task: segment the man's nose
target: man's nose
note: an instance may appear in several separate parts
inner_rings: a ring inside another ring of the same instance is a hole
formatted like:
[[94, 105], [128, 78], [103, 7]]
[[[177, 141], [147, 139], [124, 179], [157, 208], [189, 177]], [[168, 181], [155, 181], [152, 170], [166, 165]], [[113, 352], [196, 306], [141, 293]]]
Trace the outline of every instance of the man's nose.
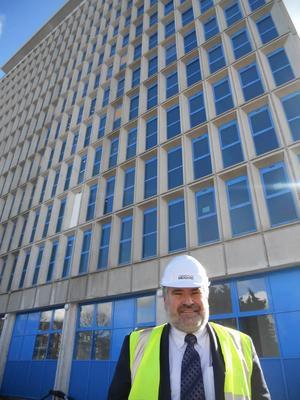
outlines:
[[186, 306], [192, 306], [190, 305], [194, 304], [194, 302], [192, 298], [189, 294], [186, 294], [184, 300], [184, 304], [188, 305]]

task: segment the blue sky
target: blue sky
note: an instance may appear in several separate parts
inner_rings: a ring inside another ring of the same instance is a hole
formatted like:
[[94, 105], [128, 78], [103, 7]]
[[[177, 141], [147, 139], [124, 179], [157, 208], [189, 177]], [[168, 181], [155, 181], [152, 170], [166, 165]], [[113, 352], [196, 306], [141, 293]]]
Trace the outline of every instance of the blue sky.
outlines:
[[[67, 0], [0, 0], [0, 67], [14, 55], [30, 38]], [[300, 0], [283, 0], [287, 7], [300, 36]], [[3, 70], [0, 70], [0, 80], [4, 75]]]

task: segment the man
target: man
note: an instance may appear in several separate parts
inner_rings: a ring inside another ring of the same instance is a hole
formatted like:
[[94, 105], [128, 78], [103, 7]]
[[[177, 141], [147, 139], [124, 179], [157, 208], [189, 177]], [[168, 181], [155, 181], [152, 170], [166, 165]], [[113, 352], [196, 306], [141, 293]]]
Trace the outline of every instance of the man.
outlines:
[[108, 400], [228, 400], [270, 400], [270, 395], [266, 385], [257, 355], [250, 337], [237, 331], [208, 322], [209, 315], [208, 298], [208, 289], [209, 283], [206, 272], [200, 263], [192, 257], [185, 255], [174, 258], [167, 266], [160, 283], [163, 289], [164, 303], [169, 322], [165, 325], [133, 333], [125, 338], [116, 369], [108, 394]]

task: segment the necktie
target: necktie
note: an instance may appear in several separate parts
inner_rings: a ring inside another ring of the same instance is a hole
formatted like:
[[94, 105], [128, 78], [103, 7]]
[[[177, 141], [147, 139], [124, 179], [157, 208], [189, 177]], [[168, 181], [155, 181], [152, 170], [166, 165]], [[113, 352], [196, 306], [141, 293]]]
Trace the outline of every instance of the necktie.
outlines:
[[205, 400], [205, 396], [203, 379], [200, 360], [200, 357], [193, 344], [197, 343], [197, 339], [195, 335], [191, 334], [187, 334], [185, 337], [185, 342], [188, 343], [183, 357], [181, 369], [181, 400]]

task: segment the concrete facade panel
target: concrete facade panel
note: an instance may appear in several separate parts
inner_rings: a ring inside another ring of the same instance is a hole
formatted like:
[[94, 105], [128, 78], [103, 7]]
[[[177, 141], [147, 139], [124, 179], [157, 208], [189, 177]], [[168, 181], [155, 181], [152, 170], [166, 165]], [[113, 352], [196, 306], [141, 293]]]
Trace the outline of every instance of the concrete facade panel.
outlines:
[[158, 274], [159, 264], [157, 260], [150, 261], [134, 265], [132, 273], [132, 291], [144, 290], [158, 287], [159, 283], [158, 282]]
[[21, 301], [20, 308], [22, 310], [26, 310], [34, 307], [35, 298], [36, 296], [37, 288], [24, 289]]
[[196, 250], [190, 251], [190, 255], [196, 258], [199, 262], [205, 266], [207, 273], [208, 277], [211, 278], [218, 276], [224, 276], [226, 273], [226, 267], [224, 254], [223, 245], [219, 243], [208, 247], [203, 247]]
[[56, 282], [53, 284], [50, 302], [51, 305], [60, 304], [62, 304], [66, 302], [67, 301], [67, 297], [69, 284], [69, 280], [65, 280], [60, 282]]
[[94, 298], [101, 297], [105, 296], [107, 292], [108, 278], [108, 272], [106, 271], [102, 271], [89, 275], [88, 279], [87, 290], [87, 298]]
[[131, 284], [132, 270], [131, 266], [125, 266], [127, 267], [117, 268], [115, 269], [110, 271], [108, 281], [108, 290], [107, 294], [109, 295], [113, 295], [131, 292]]
[[35, 307], [39, 307], [46, 306], [50, 303], [51, 294], [52, 290], [52, 286], [51, 284], [49, 285], [45, 285], [37, 287], [37, 289], [35, 301]]
[[19, 291], [10, 294], [7, 308], [7, 312], [11, 312], [16, 311], [20, 309], [20, 303], [21, 301], [22, 293], [23, 292]]
[[8, 294], [4, 294], [0, 296], [0, 313], [5, 313], [6, 311], [9, 299], [9, 295]]
[[70, 282], [69, 290], [67, 300], [70, 301], [82, 300], [85, 299], [87, 286], [87, 282], [88, 278], [86, 274], [85, 276], [83, 276], [71, 279]]

